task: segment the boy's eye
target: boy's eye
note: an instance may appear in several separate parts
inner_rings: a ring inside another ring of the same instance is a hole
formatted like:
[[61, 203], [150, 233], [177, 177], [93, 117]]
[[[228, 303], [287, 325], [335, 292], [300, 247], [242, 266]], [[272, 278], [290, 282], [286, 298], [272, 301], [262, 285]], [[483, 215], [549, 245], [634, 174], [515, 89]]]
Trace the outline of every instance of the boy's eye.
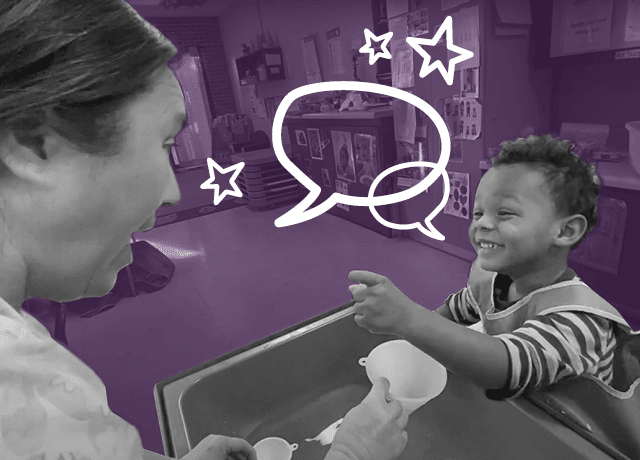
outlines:
[[172, 147], [176, 144], [167, 144], [164, 146], [163, 147], [169, 156], [171, 153], [171, 147]]
[[500, 211], [498, 214], [498, 215], [503, 216], [513, 215], [514, 214], [508, 211]]
[[480, 217], [482, 216], [482, 212], [480, 211], [475, 211], [473, 215], [475, 216], [473, 217]]

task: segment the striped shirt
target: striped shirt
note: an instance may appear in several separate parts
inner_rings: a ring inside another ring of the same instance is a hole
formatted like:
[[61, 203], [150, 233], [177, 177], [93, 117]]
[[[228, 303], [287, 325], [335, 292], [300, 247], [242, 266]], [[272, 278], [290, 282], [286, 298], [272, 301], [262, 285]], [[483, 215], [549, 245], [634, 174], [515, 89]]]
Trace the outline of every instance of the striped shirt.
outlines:
[[[514, 398], [548, 386], [564, 378], [582, 375], [591, 375], [610, 385], [612, 379], [613, 359], [616, 342], [614, 331], [610, 321], [595, 314], [577, 312], [557, 312], [538, 316], [534, 319], [526, 321], [521, 327], [510, 333], [495, 335], [506, 345], [509, 360], [508, 381], [504, 388], [497, 390], [487, 390], [487, 397], [497, 400]], [[448, 297], [444, 306], [449, 308], [455, 322], [464, 325], [477, 324], [481, 318], [479, 313], [472, 307], [470, 288], [466, 287], [459, 292]], [[498, 275], [494, 295], [495, 310], [504, 310], [515, 303], [501, 299], [503, 290], [498, 289]]]

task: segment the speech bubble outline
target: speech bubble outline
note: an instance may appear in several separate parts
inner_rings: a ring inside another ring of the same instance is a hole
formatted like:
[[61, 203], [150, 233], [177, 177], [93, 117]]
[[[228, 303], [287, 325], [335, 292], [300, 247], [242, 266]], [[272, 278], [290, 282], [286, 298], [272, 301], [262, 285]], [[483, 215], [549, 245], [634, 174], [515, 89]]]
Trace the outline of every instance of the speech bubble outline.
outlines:
[[446, 170], [431, 162], [418, 161], [404, 163], [390, 167], [378, 175], [370, 186], [368, 198], [372, 198], [376, 187], [385, 176], [391, 173], [401, 169], [413, 167], [433, 167], [433, 171], [422, 181], [410, 189], [421, 187], [423, 182], [427, 182], [426, 190], [436, 179], [438, 175], [443, 177], [444, 191], [442, 200], [425, 220], [425, 224], [426, 228], [418, 222], [407, 224], [398, 224], [387, 221], [380, 216], [373, 205], [369, 206], [370, 211], [376, 220], [389, 228], [400, 230], [406, 230], [417, 229], [427, 236], [440, 241], [445, 241], [445, 236], [436, 229], [431, 222], [445, 207], [450, 191], [449, 179]]
[[[282, 166], [298, 181], [309, 190], [308, 195], [299, 203], [274, 222], [277, 228], [285, 227], [308, 221], [326, 212], [337, 203], [353, 206], [368, 206], [379, 223], [389, 228], [400, 229], [417, 228], [427, 236], [444, 241], [444, 236], [433, 227], [431, 221], [444, 207], [449, 195], [449, 186], [448, 179], [444, 181], [445, 192], [442, 201], [425, 220], [426, 228], [422, 227], [420, 223], [406, 224], [393, 224], [382, 219], [373, 207], [398, 203], [414, 197], [426, 190], [440, 176], [446, 173], [445, 165], [449, 162], [451, 143], [448, 130], [444, 121], [433, 107], [423, 100], [412, 94], [393, 87], [365, 82], [334, 81], [309, 84], [295, 89], [288, 93], [279, 105], [274, 116], [272, 131], [272, 143], [275, 154]], [[285, 153], [282, 138], [282, 128], [286, 111], [295, 100], [306, 95], [321, 92], [343, 90], [360, 91], [383, 94], [387, 96], [402, 100], [420, 109], [433, 121], [441, 138], [441, 151], [438, 163], [422, 162], [405, 163], [393, 166], [379, 174], [372, 184], [367, 197], [356, 197], [334, 193], [322, 203], [311, 209], [310, 207], [321, 193], [321, 188], [295, 165]], [[420, 182], [409, 189], [386, 196], [374, 197], [373, 192], [382, 178], [396, 170], [412, 167], [407, 165], [433, 166], [433, 170]]]

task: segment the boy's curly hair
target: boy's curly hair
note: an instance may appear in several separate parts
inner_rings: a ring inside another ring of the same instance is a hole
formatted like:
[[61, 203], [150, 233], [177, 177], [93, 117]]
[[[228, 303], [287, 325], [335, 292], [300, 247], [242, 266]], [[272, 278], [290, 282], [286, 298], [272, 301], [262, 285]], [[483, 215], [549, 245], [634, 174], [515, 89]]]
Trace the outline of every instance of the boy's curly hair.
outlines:
[[528, 163], [542, 170], [550, 189], [557, 211], [566, 216], [580, 214], [586, 218], [587, 228], [581, 239], [570, 248], [574, 249], [598, 223], [597, 201], [600, 191], [600, 181], [595, 172], [595, 165], [587, 163], [576, 154], [577, 146], [569, 141], [555, 139], [549, 135], [536, 136], [532, 135], [526, 138], [502, 142], [499, 156], [492, 159], [493, 166]]

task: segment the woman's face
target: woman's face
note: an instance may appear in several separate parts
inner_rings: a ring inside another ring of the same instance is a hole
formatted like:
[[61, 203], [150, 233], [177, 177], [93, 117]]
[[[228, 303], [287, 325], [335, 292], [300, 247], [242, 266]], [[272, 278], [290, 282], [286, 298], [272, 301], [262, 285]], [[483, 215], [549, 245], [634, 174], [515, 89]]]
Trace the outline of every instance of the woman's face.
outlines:
[[169, 159], [168, 147], [182, 128], [185, 111], [184, 98], [180, 85], [172, 72], [167, 67], [158, 77], [151, 91], [139, 97], [128, 105], [121, 116], [128, 121], [129, 130], [118, 154], [108, 157], [85, 154], [62, 142], [54, 155], [43, 161], [43, 170], [48, 176], [49, 187], [24, 194], [6, 219], [11, 224], [10, 235], [18, 244], [28, 272], [27, 296], [43, 297], [59, 301], [69, 301], [84, 297], [101, 297], [113, 288], [119, 271], [133, 261], [129, 241], [132, 233], [152, 228], [155, 221], [155, 212], [162, 205], [174, 205], [180, 200], [180, 192]]

